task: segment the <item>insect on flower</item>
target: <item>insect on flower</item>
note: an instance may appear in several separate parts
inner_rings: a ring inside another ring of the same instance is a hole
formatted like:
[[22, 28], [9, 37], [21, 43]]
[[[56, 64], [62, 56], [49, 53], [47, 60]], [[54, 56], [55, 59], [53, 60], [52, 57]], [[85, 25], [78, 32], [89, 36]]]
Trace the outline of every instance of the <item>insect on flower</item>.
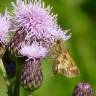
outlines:
[[78, 68], [75, 63], [71, 57], [69, 52], [67, 48], [66, 50], [63, 46], [64, 43], [63, 40], [57, 40], [55, 44], [53, 45], [51, 55], [52, 53], [52, 57], [54, 61], [53, 68], [52, 66], [53, 70], [54, 75], [55, 74], [59, 73], [65, 75], [67, 77], [71, 77], [69, 78], [77, 76], [81, 73], [80, 72]]

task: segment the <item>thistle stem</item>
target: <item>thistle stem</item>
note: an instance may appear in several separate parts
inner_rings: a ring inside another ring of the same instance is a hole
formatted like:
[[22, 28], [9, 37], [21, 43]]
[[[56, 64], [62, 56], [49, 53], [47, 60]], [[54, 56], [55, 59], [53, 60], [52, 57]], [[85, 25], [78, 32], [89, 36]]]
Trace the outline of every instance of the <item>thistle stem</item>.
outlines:
[[4, 78], [7, 78], [6, 70], [5, 70], [1, 57], [0, 60], [0, 69]]
[[2, 61], [2, 58], [0, 58], [0, 72], [1, 72], [5, 82], [8, 88], [8, 96], [12, 96], [9, 94], [11, 94], [10, 87], [9, 89], [10, 83], [8, 79], [6, 71]]
[[8, 80], [6, 71], [1, 58], [0, 59], [0, 70], [5, 81], [7, 86], [9, 85], [9, 81]]
[[21, 71], [24, 60], [25, 59], [21, 57], [17, 57], [16, 60], [16, 78], [14, 91], [14, 95], [12, 96], [19, 96], [20, 90], [20, 81]]

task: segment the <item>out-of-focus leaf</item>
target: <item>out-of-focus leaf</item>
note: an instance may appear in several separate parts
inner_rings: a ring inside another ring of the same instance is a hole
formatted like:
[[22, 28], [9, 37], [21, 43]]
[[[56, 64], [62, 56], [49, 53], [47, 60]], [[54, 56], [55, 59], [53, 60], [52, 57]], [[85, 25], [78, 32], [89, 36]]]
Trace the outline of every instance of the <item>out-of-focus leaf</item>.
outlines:
[[[0, 68], [0, 96], [8, 96], [7, 93], [8, 89], [7, 91], [7, 88], [6, 82], [3, 77], [2, 70]], [[2, 63], [1, 61], [0, 64]]]

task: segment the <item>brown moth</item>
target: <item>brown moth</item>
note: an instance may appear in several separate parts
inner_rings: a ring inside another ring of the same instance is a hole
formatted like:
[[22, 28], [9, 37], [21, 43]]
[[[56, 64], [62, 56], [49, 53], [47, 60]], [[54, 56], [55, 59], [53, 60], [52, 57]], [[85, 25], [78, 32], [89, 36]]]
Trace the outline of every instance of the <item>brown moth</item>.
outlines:
[[65, 75], [65, 76], [70, 78], [73, 77], [77, 76], [81, 73], [80, 72], [78, 68], [70, 55], [68, 49], [65, 49], [63, 45], [64, 44], [63, 40], [57, 40], [55, 44], [53, 45], [51, 53], [51, 56], [54, 61], [54, 63], [52, 69], [54, 74], [58, 74], [57, 73]]

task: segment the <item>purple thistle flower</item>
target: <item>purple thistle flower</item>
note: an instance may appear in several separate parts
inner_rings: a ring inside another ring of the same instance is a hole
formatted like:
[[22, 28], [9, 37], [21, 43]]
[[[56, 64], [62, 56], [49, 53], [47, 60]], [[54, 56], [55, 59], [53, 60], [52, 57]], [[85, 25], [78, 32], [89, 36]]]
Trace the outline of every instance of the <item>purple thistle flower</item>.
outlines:
[[9, 41], [8, 42], [9, 34], [9, 29], [11, 26], [10, 20], [11, 18], [7, 11], [7, 9], [5, 13], [3, 17], [0, 13], [0, 42], [2, 42], [6, 45], [7, 45]]
[[[26, 47], [26, 45], [31, 46], [34, 41], [38, 42], [39, 46], [40, 46], [46, 47], [46, 51], [47, 50], [49, 51], [51, 44], [58, 39], [68, 40], [66, 39], [70, 38], [70, 36], [66, 36], [66, 32], [63, 32], [57, 23], [57, 18], [56, 20], [57, 15], [53, 15], [53, 13], [51, 11], [52, 7], [51, 9], [50, 6], [49, 6], [45, 8], [44, 2], [41, 2], [41, 0], [35, 0], [37, 1], [31, 0], [33, 1], [29, 0], [29, 2], [25, 0], [24, 1], [22, 0], [16, 0], [16, 6], [12, 1], [12, 5], [14, 9], [13, 12], [13, 21], [12, 21], [14, 24], [14, 28], [13, 28], [16, 32], [16, 33], [12, 40], [10, 45], [11, 47], [12, 50], [13, 48], [14, 53], [18, 53], [20, 55], [21, 50], [22, 48], [22, 44], [25, 44]], [[24, 48], [23, 49], [24, 51]]]
[[26, 56], [27, 58], [24, 65], [22, 69], [21, 80], [22, 86], [23, 84], [26, 89], [26, 87], [30, 89], [31, 88], [32, 90], [37, 88], [41, 85], [42, 79], [43, 78], [41, 68], [41, 64], [40, 60], [43, 58], [45, 58], [50, 50], [51, 47], [53, 42], [59, 39], [67, 40], [67, 39], [71, 37], [66, 35], [66, 30], [64, 33], [57, 23], [57, 18], [56, 20], [57, 15], [53, 15], [53, 14], [51, 11], [51, 10], [50, 6], [49, 6], [45, 8], [44, 2], [41, 2], [41, 0], [28, 0], [30, 1], [22, 0], [16, 0], [16, 4], [12, 2], [13, 10], [13, 16], [12, 23], [14, 24], [12, 29], [15, 31], [15, 34], [12, 39], [9, 46], [9, 51], [10, 49], [11, 53], [16, 55], [17, 56]]
[[75, 88], [72, 96], [94, 96], [93, 93], [93, 91], [90, 84], [86, 83], [79, 83], [78, 86], [77, 84]]

